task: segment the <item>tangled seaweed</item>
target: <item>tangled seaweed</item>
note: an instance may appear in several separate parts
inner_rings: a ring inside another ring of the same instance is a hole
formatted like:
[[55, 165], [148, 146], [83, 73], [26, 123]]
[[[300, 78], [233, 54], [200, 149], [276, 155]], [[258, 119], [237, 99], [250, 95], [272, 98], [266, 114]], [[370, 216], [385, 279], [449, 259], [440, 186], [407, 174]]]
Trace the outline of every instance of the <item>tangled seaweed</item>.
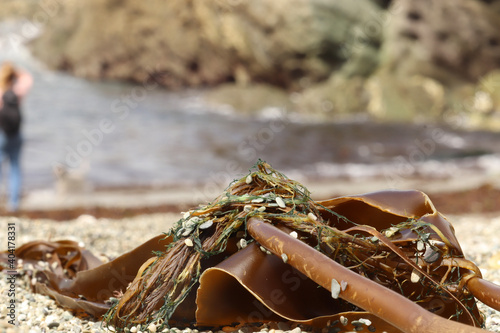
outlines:
[[[472, 295], [463, 288], [462, 279], [472, 265], [462, 265], [467, 269], [460, 268], [459, 262], [464, 261], [459, 249], [431, 223], [411, 218], [379, 232], [373, 227], [360, 226], [322, 204], [312, 200], [308, 191], [300, 184], [287, 178], [264, 163], [258, 163], [256, 171], [235, 182], [212, 203], [186, 213], [166, 236], [173, 239], [167, 249], [141, 267], [141, 274], [129, 287], [120, 300], [105, 317], [107, 322], [119, 327], [156, 322], [169, 323], [178, 305], [182, 303], [199, 280], [202, 272], [201, 262], [226, 251], [229, 240], [233, 238], [240, 246], [254, 241], [248, 234], [247, 223], [251, 217], [255, 217], [286, 230], [296, 233], [299, 238], [344, 266], [424, 306], [444, 306], [440, 303], [452, 302], [454, 306], [448, 306], [446, 316], [469, 321], [472, 325], [480, 325], [482, 320], [477, 311]], [[350, 227], [343, 231], [335, 227], [336, 223], [327, 222], [326, 217], [335, 219]], [[395, 245], [398, 238], [404, 238], [412, 241], [399, 241], [399, 246]], [[343, 308], [353, 311], [357, 307], [347, 306]]]
[[[213, 202], [186, 212], [170, 231], [110, 263], [91, 267], [70, 277], [71, 283], [63, 282], [50, 271], [35, 290], [52, 296], [64, 306], [103, 316], [105, 322], [119, 332], [137, 325], [144, 327], [153, 324], [160, 329], [169, 325], [216, 327], [227, 325], [258, 325], [264, 322], [288, 321], [310, 327], [330, 327], [333, 331], [356, 330], [422, 331], [422, 327], [432, 326], [443, 333], [442, 324], [454, 332], [475, 330], [472, 326], [481, 327], [484, 321], [476, 306], [475, 297], [481, 297], [486, 304], [498, 308], [498, 287], [484, 281], [478, 268], [465, 258], [448, 221], [437, 212], [426, 195], [417, 191], [387, 191], [314, 202], [305, 187], [273, 169], [266, 162], [259, 162], [247, 176], [235, 181]], [[135, 278], [112, 289], [97, 282], [111, 269], [126, 269], [135, 273]], [[401, 306], [406, 313], [411, 311], [420, 317], [402, 319]], [[148, 256], [148, 251], [154, 250], [154, 257]], [[415, 320], [423, 321], [417, 328]]]

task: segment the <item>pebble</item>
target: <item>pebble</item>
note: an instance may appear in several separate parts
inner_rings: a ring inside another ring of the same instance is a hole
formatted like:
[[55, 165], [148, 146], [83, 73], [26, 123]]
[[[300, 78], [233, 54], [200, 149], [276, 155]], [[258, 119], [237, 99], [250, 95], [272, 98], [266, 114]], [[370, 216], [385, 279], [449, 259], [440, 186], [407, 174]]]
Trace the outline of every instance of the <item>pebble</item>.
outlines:
[[[94, 221], [89, 217], [85, 217], [85, 224], [99, 225], [99, 228], [82, 228], [82, 223], [75, 220], [64, 223], [40, 219], [16, 219], [17, 235], [16, 244], [20, 245], [32, 240], [47, 239], [47, 235], [51, 235], [51, 240], [68, 239], [71, 234], [75, 241], [84, 243], [88, 249], [97, 255], [104, 254], [111, 259], [130, 250], [159, 234], [167, 231], [179, 218], [179, 214], [152, 214], [118, 220], [99, 218]], [[72, 313], [62, 309], [51, 299], [45, 296], [31, 292], [29, 278], [21, 277], [17, 279], [16, 298], [18, 302], [18, 313], [19, 327], [13, 327], [7, 323], [3, 315], [5, 311], [4, 304], [0, 304], [0, 332], [25, 332], [30, 333], [53, 332], [84, 333], [102, 333], [109, 332], [101, 323], [75, 317]], [[446, 216], [452, 222], [458, 239], [467, 258], [473, 261], [481, 268], [484, 278], [500, 285], [500, 217], [484, 215], [461, 215], [459, 216]], [[492, 332], [500, 333], [500, 313], [478, 302], [478, 306], [485, 316], [486, 329]], [[301, 329], [280, 327], [279, 329], [262, 328], [261, 333], [275, 332], [301, 333]], [[171, 328], [163, 331], [175, 333], [200, 333], [196, 330], [181, 328]], [[0, 273], [0, 294], [4, 295], [8, 287], [3, 273]], [[134, 333], [141, 332], [140, 328], [132, 327], [129, 332]], [[0, 224], [5, 225], [9, 218], [0, 217]], [[365, 327], [369, 326], [368, 320], [358, 319]], [[6, 230], [0, 229], [0, 239], [5, 239], [4, 235]], [[143, 327], [142, 332], [147, 333], [153, 330]], [[340, 291], [344, 290], [344, 281], [340, 282]], [[347, 318], [341, 318], [341, 324], [347, 324]], [[141, 231], [137, 232], [136, 225], [141, 225]], [[202, 329], [201, 333], [213, 333]]]
[[52, 321], [48, 323], [47, 326], [49, 329], [53, 328], [57, 328], [60, 324], [60, 323], [56, 321]]

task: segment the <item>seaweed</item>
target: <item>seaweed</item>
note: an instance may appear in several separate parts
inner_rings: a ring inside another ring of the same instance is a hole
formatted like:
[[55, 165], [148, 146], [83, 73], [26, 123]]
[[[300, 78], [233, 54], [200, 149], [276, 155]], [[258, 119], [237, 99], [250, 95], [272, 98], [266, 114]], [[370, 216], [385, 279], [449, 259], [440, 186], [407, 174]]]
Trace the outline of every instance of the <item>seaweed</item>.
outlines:
[[[100, 318], [117, 331], [125, 331], [133, 326], [147, 327], [152, 324], [159, 329], [170, 325], [212, 327], [243, 325], [258, 325], [263, 322], [286, 321], [310, 327], [327, 327], [337, 331], [360, 328], [365, 323], [369, 331], [374, 328], [393, 331], [472, 332], [484, 324], [476, 305], [475, 297], [499, 310], [499, 287], [482, 279], [480, 271], [472, 262], [466, 260], [449, 222], [438, 212], [424, 193], [417, 191], [382, 191], [315, 202], [306, 187], [282, 174], [260, 160], [247, 175], [234, 181], [213, 202], [188, 210], [172, 229], [109, 263], [78, 268], [63, 281], [54, 272], [41, 269], [43, 277], [35, 286], [36, 290], [54, 297], [62, 306], [82, 310]], [[111, 278], [113, 270], [135, 274], [112, 287], [100, 280]], [[67, 258], [67, 262], [76, 263], [77, 259]]]

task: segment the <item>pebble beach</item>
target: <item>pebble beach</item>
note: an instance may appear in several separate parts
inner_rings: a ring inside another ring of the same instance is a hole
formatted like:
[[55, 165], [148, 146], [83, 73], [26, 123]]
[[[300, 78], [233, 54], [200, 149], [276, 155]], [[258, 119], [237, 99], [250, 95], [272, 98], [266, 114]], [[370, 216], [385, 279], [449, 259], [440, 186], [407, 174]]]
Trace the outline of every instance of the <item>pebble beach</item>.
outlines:
[[[153, 237], [168, 230], [180, 217], [180, 213], [164, 213], [143, 215], [122, 219], [96, 218], [90, 215], [82, 215], [76, 219], [65, 222], [42, 219], [34, 219], [7, 217], [0, 218], [1, 224], [16, 223], [16, 243], [20, 245], [33, 240], [53, 240], [68, 239], [77, 241], [95, 254], [105, 257], [112, 258], [132, 249]], [[7, 289], [6, 274], [2, 272], [0, 276], [0, 293], [2, 300], [0, 307], [0, 332], [25, 332], [30, 333], [53, 332], [93, 333], [108, 332], [99, 321], [83, 320], [57, 306], [53, 300], [45, 296], [33, 293], [29, 289], [29, 281], [24, 277], [18, 277], [16, 284], [17, 318], [18, 326], [14, 327], [8, 323], [7, 310]], [[500, 285], [500, 216], [493, 214], [468, 214], [469, 215], [446, 216], [455, 228], [457, 237], [468, 259], [474, 261], [481, 269], [484, 278]], [[492, 332], [500, 332], [500, 313], [483, 305], [478, 304], [486, 319], [486, 329]], [[197, 330], [169, 328], [168, 332], [177, 333], [197, 333]], [[156, 332], [156, 327], [137, 327], [134, 332]], [[7, 228], [2, 228], [1, 239], [6, 239], [5, 234]], [[283, 326], [283, 330], [274, 329], [275, 333], [288, 330]], [[295, 328], [293, 333], [299, 333], [299, 329]]]

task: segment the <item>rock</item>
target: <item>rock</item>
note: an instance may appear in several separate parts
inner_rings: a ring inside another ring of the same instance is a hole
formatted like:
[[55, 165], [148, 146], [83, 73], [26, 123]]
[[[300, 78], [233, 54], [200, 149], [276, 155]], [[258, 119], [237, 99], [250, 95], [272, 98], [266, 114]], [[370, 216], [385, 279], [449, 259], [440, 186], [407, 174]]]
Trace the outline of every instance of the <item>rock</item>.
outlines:
[[33, 44], [34, 53], [52, 67], [67, 70], [82, 77], [129, 80], [144, 82], [151, 78], [170, 88], [189, 86], [212, 85], [233, 81], [243, 84], [250, 82], [264, 82], [283, 87], [296, 88], [299, 79], [307, 78], [312, 82], [323, 80], [346, 62], [344, 51], [355, 39], [357, 45], [365, 42], [353, 38], [354, 28], [361, 25], [379, 15], [380, 8], [370, 0], [340, 0], [336, 1], [320, 0], [294, 0], [256, 1], [226, 0], [209, 1], [199, 0], [173, 0], [168, 2], [155, 0], [145, 2], [106, 0], [62, 3], [58, 13], [48, 20], [43, 33]]
[[426, 76], [436, 80], [447, 86], [451, 86], [465, 82], [474, 82], [493, 69], [498, 68], [500, 64], [500, 17], [498, 13], [492, 11], [489, 4], [481, 1], [461, 0], [430, 0], [426, 1], [400, 0], [393, 3], [388, 11], [387, 24], [381, 56], [381, 66], [387, 68], [392, 74], [404, 77], [409, 77], [416, 75]]
[[2, 11], [0, 13], [0, 19], [22, 18], [31, 17], [39, 10], [41, 9], [37, 0], [28, 0], [24, 1], [12, 0], [0, 0], [0, 6], [2, 7]]
[[296, 100], [296, 107], [301, 113], [308, 114], [312, 114], [321, 118], [330, 118], [351, 117], [354, 115], [366, 112], [369, 101], [369, 96], [365, 86], [365, 78], [358, 76], [348, 78], [342, 75], [333, 74], [327, 81], [316, 84], [304, 90]]
[[280, 108], [289, 109], [293, 107], [289, 96], [285, 90], [266, 84], [254, 84], [243, 86], [227, 83], [206, 91], [204, 95], [205, 101], [217, 108], [222, 106], [226, 106], [241, 113], [254, 114], [262, 112], [267, 108]]
[[405, 78], [392, 75], [389, 73], [381, 71], [368, 79], [366, 86], [369, 96], [368, 111], [376, 118], [383, 119], [389, 121], [423, 121], [436, 120], [442, 113], [445, 107], [445, 88], [441, 83], [431, 78], [419, 75], [415, 75]]
[[497, 130], [500, 126], [500, 75], [494, 71], [500, 71], [500, 0], [357, 0], [251, 0], [173, 0], [169, 1], [153, 0], [142, 2], [129, 0], [49, 1], [24, 1], [0, 0], [4, 15], [44, 18], [41, 22], [45, 25], [39, 37], [30, 44], [34, 54], [51, 67], [91, 79], [125, 80], [145, 84], [159, 84], [171, 89], [190, 87], [218, 87], [204, 95], [206, 100], [216, 106], [225, 105], [244, 113], [254, 114], [270, 107], [277, 107], [327, 119], [364, 116], [393, 121], [440, 120], [450, 111], [463, 112], [466, 126]]

